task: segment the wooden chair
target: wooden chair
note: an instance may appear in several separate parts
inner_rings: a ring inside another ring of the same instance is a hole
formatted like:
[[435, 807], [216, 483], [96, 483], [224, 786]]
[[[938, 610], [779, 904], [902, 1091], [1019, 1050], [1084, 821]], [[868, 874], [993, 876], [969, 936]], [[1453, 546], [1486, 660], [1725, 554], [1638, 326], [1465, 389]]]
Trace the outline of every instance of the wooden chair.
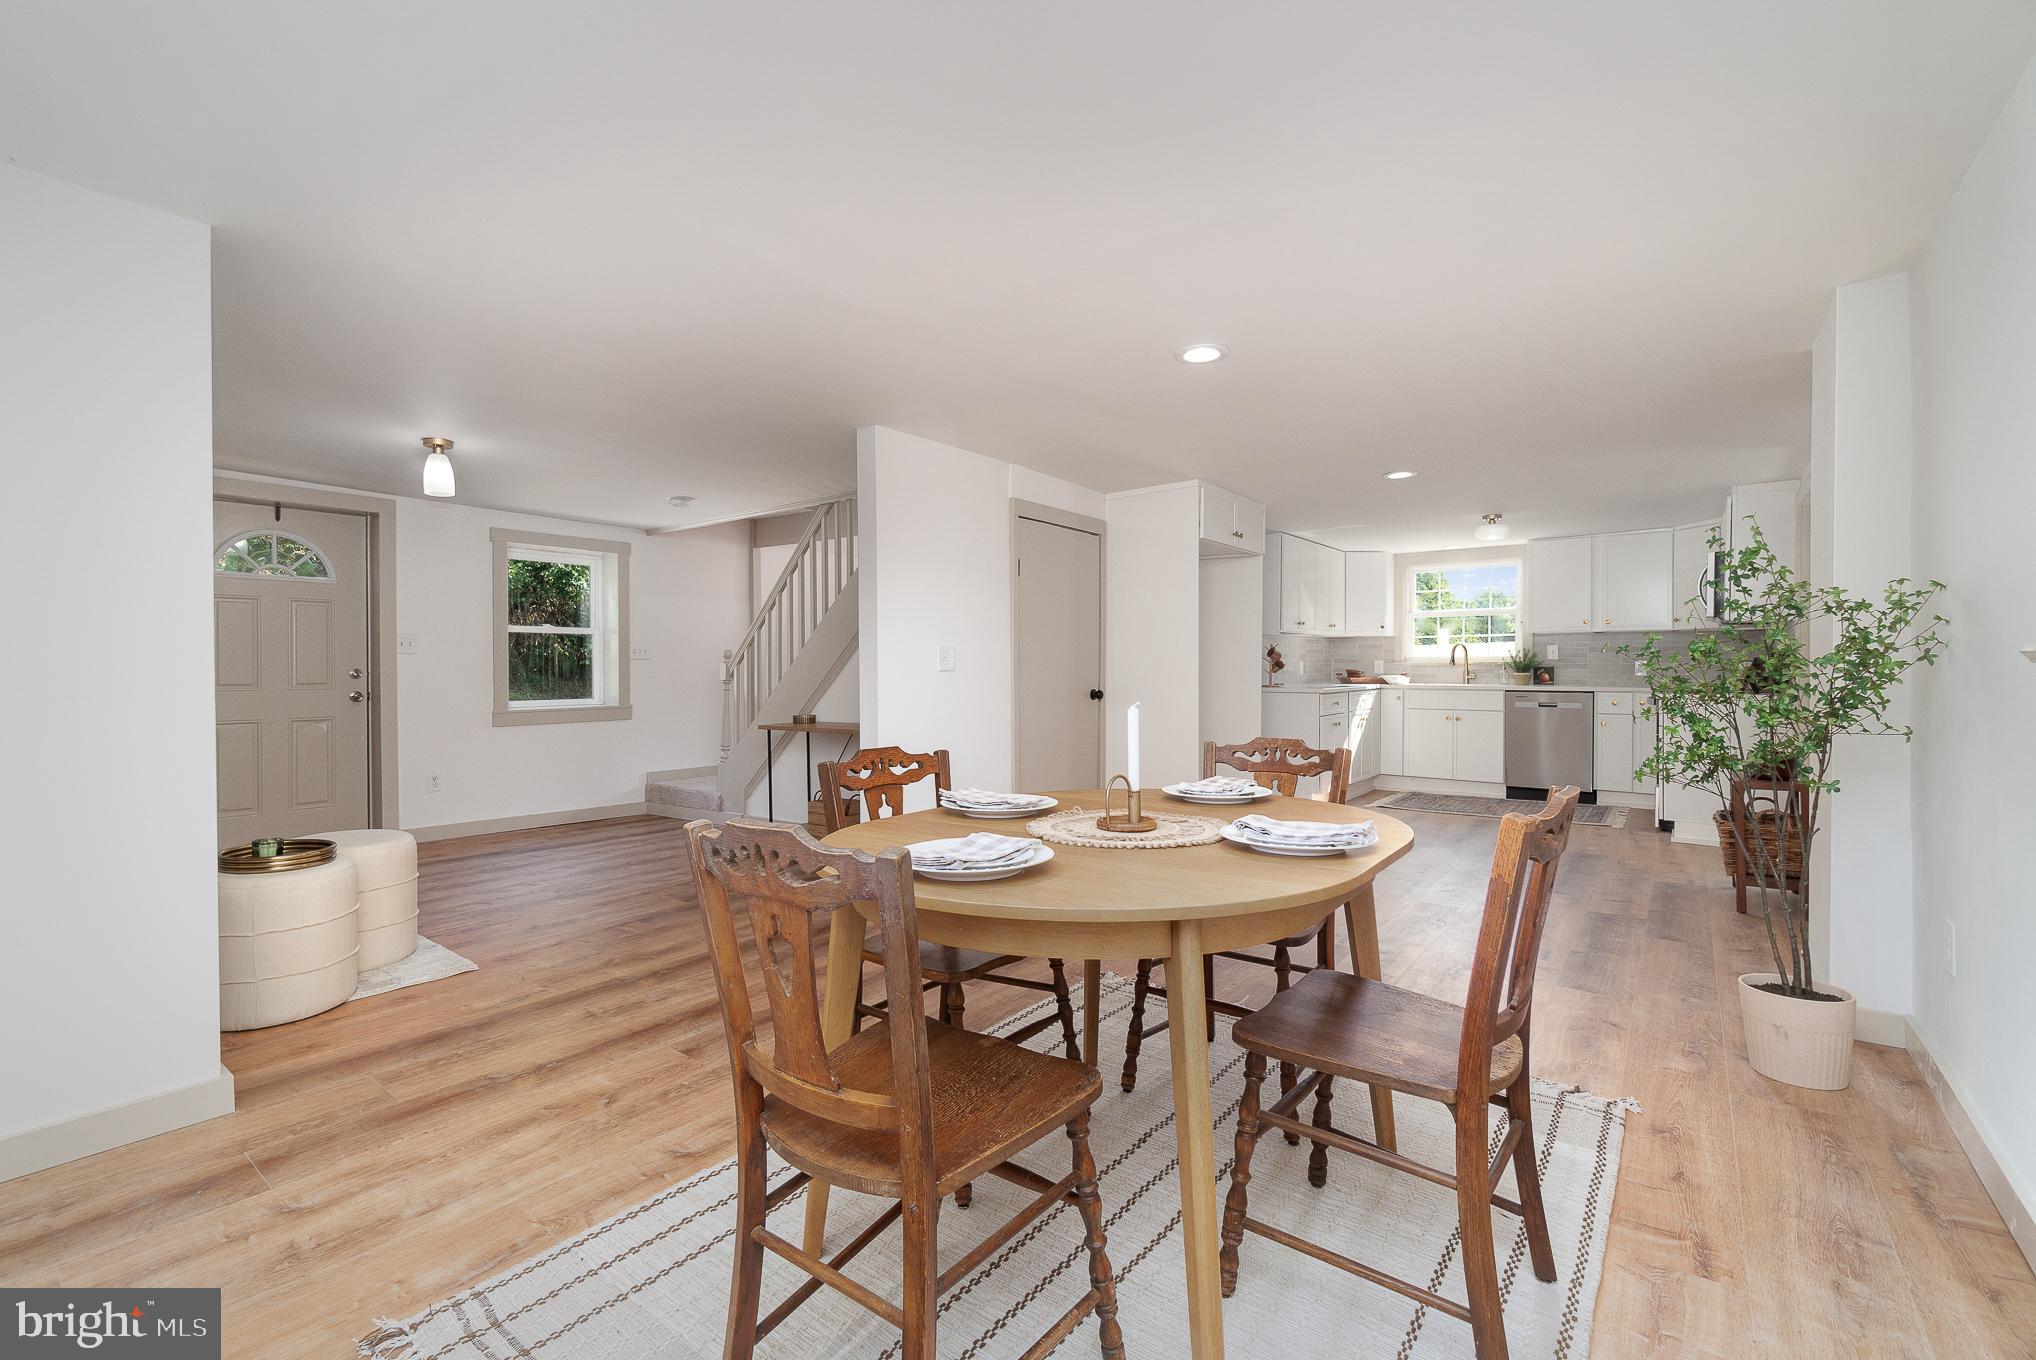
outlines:
[[[1221, 1280], [1225, 1296], [1235, 1291], [1243, 1233], [1252, 1231], [1471, 1324], [1479, 1360], [1504, 1360], [1507, 1354], [1491, 1217], [1492, 1205], [1523, 1217], [1535, 1276], [1553, 1283], [1556, 1272], [1535, 1162], [1529, 1065], [1529, 1025], [1537, 953], [1559, 862], [1580, 792], [1571, 786], [1554, 792], [1539, 815], [1508, 814], [1502, 821], [1465, 1006], [1333, 970], [1317, 971], [1232, 1028], [1247, 1057], [1234, 1163], [1222, 1227]], [[1311, 1140], [1308, 1179], [1316, 1187], [1326, 1184], [1327, 1147], [1346, 1151], [1456, 1190], [1468, 1307], [1247, 1216], [1253, 1148], [1267, 1125]], [[1455, 1128], [1455, 1174], [1423, 1165], [1333, 1128], [1330, 1118], [1331, 1086], [1336, 1079], [1354, 1080], [1441, 1102], [1451, 1110]], [[1269, 1060], [1298, 1064], [1308, 1075], [1270, 1107], [1261, 1109], [1261, 1091]], [[1507, 1128], [1494, 1155], [1487, 1132], [1491, 1104], [1507, 1111]], [[1520, 1194], [1517, 1203], [1494, 1192], [1509, 1158]], [[1316, 1100], [1311, 1124], [1303, 1124], [1294, 1113], [1311, 1093]]]
[[[965, 982], [982, 981], [1053, 994], [1056, 1011], [1012, 1032], [1008, 1038], [1020, 1043], [1059, 1022], [1068, 1057], [1081, 1057], [1063, 959], [1049, 959], [1050, 983], [998, 972], [1023, 961], [1022, 957], [921, 942], [918, 947], [923, 990], [938, 990], [938, 1019], [958, 1029], [966, 1028]], [[928, 754], [908, 753], [895, 746], [868, 748], [842, 761], [819, 764], [818, 781], [827, 830], [831, 833], [856, 820], [854, 801], [857, 797], [870, 819], [903, 814], [905, 788], [930, 777], [937, 792], [951, 788], [950, 755], [944, 748]], [[886, 1006], [865, 1003], [859, 976], [855, 1024], [884, 1015]], [[865, 963], [885, 966], [883, 941], [872, 940], [864, 950]], [[968, 1207], [972, 1191], [966, 1183], [957, 1192], [957, 1206]]]
[[[737, 1120], [736, 1252], [724, 1349], [725, 1360], [748, 1360], [758, 1341], [826, 1284], [901, 1329], [904, 1360], [934, 1360], [937, 1296], [972, 1273], [1016, 1234], [1065, 1199], [1079, 1210], [1089, 1257], [1089, 1288], [1027, 1355], [1044, 1355], [1094, 1312], [1105, 1360], [1121, 1358], [1122, 1341], [1087, 1122], [1101, 1082], [1090, 1066], [907, 1014], [864, 1028], [830, 1053], [822, 1037], [815, 935], [838, 910], [874, 903], [893, 993], [913, 993], [918, 941], [909, 857], [902, 849], [871, 855], [824, 848], [800, 828], [735, 818], [721, 828], [696, 820], [686, 828], [729, 1050]], [[896, 1201], [833, 1257], [823, 1261], [767, 1229], [767, 1214], [813, 1179]], [[943, 1195], [980, 1175], [993, 1175], [1038, 1193], [1035, 1199], [982, 1243], [941, 1271], [935, 1245]], [[902, 1217], [903, 1304], [895, 1304], [842, 1273], [842, 1267]], [[1052, 1181], [1009, 1160], [1061, 1127], [1074, 1145], [1071, 1172]], [[768, 1248], [811, 1276], [759, 1321], [763, 1252]], [[738, 917], [747, 928], [771, 1023], [768, 1041], [758, 1035]], [[767, 1148], [797, 1170], [778, 1189], [767, 1191]]]
[[[1293, 797], [1302, 778], [1327, 776], [1326, 800], [1338, 804], [1347, 801], [1351, 753], [1347, 748], [1326, 750], [1309, 747], [1296, 739], [1259, 738], [1240, 747], [1204, 742], [1202, 778], [1213, 777], [1221, 765], [1253, 776], [1255, 783]], [[1204, 958], [1204, 994], [1209, 998], [1206, 1021], [1213, 1038], [1215, 1013], [1239, 1017], [1251, 1014], [1250, 1008], [1216, 998], [1213, 985], [1215, 956], [1273, 968], [1276, 991], [1286, 991], [1295, 973], [1308, 973], [1316, 967], [1335, 968], [1335, 933], [1333, 912], [1318, 928], [1274, 942], [1271, 958], [1242, 951], [1227, 951]], [[1121, 1086], [1126, 1093], [1134, 1090], [1142, 1041], [1166, 1030], [1168, 1019], [1146, 1028], [1143, 1017], [1148, 996], [1167, 997], [1167, 989], [1151, 984], [1156, 959], [1139, 960]], [[1291, 951], [1315, 943], [1318, 961], [1313, 965], [1294, 962]], [[1282, 1066], [1282, 1090], [1290, 1088], [1295, 1078], [1292, 1069]]]

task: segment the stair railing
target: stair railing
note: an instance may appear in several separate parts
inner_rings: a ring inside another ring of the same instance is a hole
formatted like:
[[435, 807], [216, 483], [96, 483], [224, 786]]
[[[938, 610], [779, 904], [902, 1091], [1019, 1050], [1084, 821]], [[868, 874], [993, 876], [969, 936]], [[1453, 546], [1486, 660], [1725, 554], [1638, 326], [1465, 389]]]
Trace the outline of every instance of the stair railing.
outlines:
[[722, 684], [724, 693], [721, 755], [724, 760], [749, 727], [858, 568], [856, 500], [848, 498], [817, 506], [782, 570], [737, 646], [723, 652]]

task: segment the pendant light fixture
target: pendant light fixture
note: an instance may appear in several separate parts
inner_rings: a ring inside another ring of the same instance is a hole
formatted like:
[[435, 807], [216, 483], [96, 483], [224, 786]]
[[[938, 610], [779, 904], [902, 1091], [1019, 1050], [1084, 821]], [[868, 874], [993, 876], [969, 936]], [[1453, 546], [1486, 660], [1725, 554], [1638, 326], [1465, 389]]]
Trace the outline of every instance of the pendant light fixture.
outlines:
[[453, 440], [435, 436], [423, 437], [421, 442], [429, 451], [423, 469], [422, 488], [425, 496], [449, 499], [455, 495], [455, 478], [453, 469], [446, 451], [453, 447]]
[[1499, 513], [1488, 513], [1481, 517], [1482, 521], [1474, 531], [1474, 537], [1479, 540], [1493, 542], [1506, 540], [1509, 530], [1501, 523], [1502, 517]]

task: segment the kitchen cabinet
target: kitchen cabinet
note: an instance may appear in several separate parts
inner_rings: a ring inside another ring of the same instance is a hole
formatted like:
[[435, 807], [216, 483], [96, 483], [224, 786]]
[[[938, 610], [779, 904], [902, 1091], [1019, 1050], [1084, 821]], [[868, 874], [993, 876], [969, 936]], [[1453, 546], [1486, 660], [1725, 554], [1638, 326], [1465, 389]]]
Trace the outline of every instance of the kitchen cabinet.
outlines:
[[[1796, 569], [1796, 505], [1799, 483], [1790, 481], [1734, 486], [1726, 503], [1725, 528], [1729, 549], [1735, 553], [1751, 545], [1751, 528], [1757, 526], [1768, 545], [1782, 565]], [[1765, 582], [1757, 580], [1743, 585], [1741, 589], [1757, 594], [1764, 588]]]
[[1651, 756], [1654, 745], [1653, 718], [1640, 715], [1645, 703], [1645, 692], [1616, 692], [1600, 692], [1596, 695], [1593, 758], [1594, 782], [1598, 793], [1652, 794], [1655, 782], [1635, 775], [1638, 767]]
[[1266, 534], [1266, 557], [1263, 580], [1264, 606], [1267, 632], [1334, 635], [1342, 631], [1344, 580], [1343, 553], [1293, 534]]
[[1402, 772], [1409, 777], [1503, 784], [1504, 778], [1503, 696], [1499, 691], [1416, 691], [1405, 696]]
[[[1294, 739], [1320, 750], [1352, 749], [1354, 767], [1371, 721], [1370, 694], [1364, 691], [1341, 690], [1329, 691], [1267, 689], [1262, 694], [1262, 735]], [[1326, 780], [1318, 776], [1300, 781], [1297, 793], [1303, 797], [1325, 791]], [[1377, 750], [1375, 736], [1370, 749]]]
[[1350, 780], [1353, 789], [1360, 788], [1376, 778], [1381, 772], [1380, 695], [1376, 689], [1357, 689], [1349, 693], [1349, 743], [1352, 753]]
[[1722, 520], [1710, 520], [1673, 529], [1671, 597], [1674, 609], [1673, 627], [1680, 629], [1714, 629], [1718, 624], [1712, 613], [1710, 580], [1713, 567], [1710, 539], [1721, 527]]
[[1342, 619], [1344, 635], [1373, 637], [1390, 636], [1395, 632], [1395, 619], [1392, 555], [1384, 552], [1357, 551], [1343, 553], [1344, 581]]
[[1378, 775], [1398, 776], [1404, 773], [1405, 729], [1405, 692], [1398, 688], [1388, 688], [1378, 691], [1376, 724], [1379, 734]]
[[1674, 531], [1665, 529], [1598, 535], [1596, 555], [1596, 581], [1597, 629], [1623, 631], [1668, 629], [1673, 619], [1672, 586], [1674, 563]]
[[1565, 633], [1596, 630], [1599, 614], [1595, 607], [1597, 555], [1597, 540], [1589, 536], [1536, 540], [1528, 542], [1527, 609], [1531, 631], [1538, 633]]
[[1200, 558], [1260, 555], [1264, 550], [1264, 507], [1219, 487], [1203, 484], [1200, 489]]

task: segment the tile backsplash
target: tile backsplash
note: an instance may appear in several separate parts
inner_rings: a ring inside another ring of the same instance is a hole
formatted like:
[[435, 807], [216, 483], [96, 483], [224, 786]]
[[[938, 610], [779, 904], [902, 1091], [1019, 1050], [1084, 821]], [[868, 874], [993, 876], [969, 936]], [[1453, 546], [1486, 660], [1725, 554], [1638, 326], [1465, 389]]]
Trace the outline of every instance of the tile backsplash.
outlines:
[[[1347, 669], [1407, 674], [1417, 681], [1435, 682], [1460, 679], [1460, 667], [1427, 660], [1411, 661], [1398, 659], [1396, 639], [1343, 638], [1284, 634], [1263, 636], [1260, 649], [1277, 644], [1288, 667], [1277, 679], [1286, 684], [1331, 683]], [[1620, 645], [1640, 646], [1648, 635], [1643, 632], [1591, 632], [1570, 634], [1538, 634], [1532, 642], [1544, 665], [1553, 666], [1556, 684], [1642, 687], [1631, 657], [1618, 653]], [[1476, 679], [1483, 681], [1503, 681], [1507, 667], [1498, 658], [1475, 662]], [[1676, 650], [1696, 633], [1663, 634], [1666, 649]], [[1551, 644], [1560, 654], [1554, 661], [1546, 659]]]

